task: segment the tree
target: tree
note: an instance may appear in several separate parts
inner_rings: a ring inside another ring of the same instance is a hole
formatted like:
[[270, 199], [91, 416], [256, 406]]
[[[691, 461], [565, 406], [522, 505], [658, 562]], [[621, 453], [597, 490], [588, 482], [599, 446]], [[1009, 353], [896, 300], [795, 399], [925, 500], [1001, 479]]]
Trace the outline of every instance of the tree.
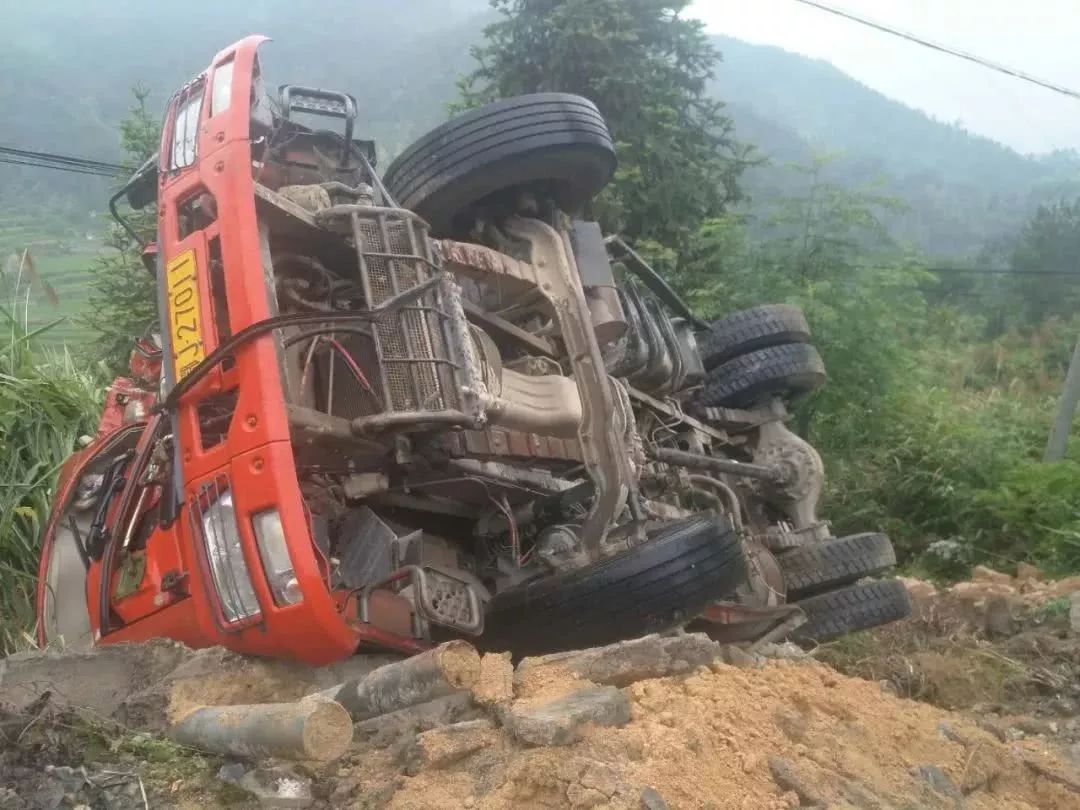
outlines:
[[[125, 230], [115, 223], [110, 223], [105, 239], [109, 251], [97, 259], [90, 270], [90, 287], [87, 310], [82, 320], [98, 334], [93, 350], [116, 370], [124, 367], [134, 338], [141, 334], [157, 320], [156, 297], [156, 279], [146, 269], [141, 258], [141, 247]], [[160, 125], [147, 109], [148, 89], [138, 86], [132, 90], [135, 100], [127, 117], [120, 123], [120, 139], [126, 158], [125, 163], [133, 171], [156, 151], [159, 143]], [[155, 237], [156, 211], [152, 208], [128, 214], [128, 219], [144, 239], [151, 240]]]
[[753, 226], [758, 240], [747, 239], [747, 226], [731, 215], [705, 221], [689, 241], [685, 259], [671, 279], [706, 318], [765, 303], [786, 302], [800, 306], [806, 314], [829, 373], [829, 385], [799, 405], [798, 430], [806, 436], [815, 413], [825, 417], [818, 438], [828, 445], [830, 423], [850, 421], [864, 424], [875, 413], [876, 404], [905, 368], [911, 331], [924, 321], [924, 299], [918, 287], [930, 277], [908, 260], [900, 257], [881, 219], [898, 204], [873, 188], [847, 189], [826, 180], [830, 158], [820, 156], [807, 166], [789, 167], [801, 187], [793, 187], [793, 194], [759, 206], [759, 221]]
[[464, 105], [470, 106], [517, 94], [558, 91], [580, 94], [594, 101], [604, 116], [616, 142], [619, 166], [613, 182], [596, 202], [592, 212], [608, 231], [619, 231], [635, 240], [654, 240], [682, 254], [692, 234], [705, 218], [717, 217], [742, 196], [738, 182], [741, 172], [753, 159], [750, 149], [734, 140], [732, 121], [722, 113], [723, 105], [709, 96], [706, 88], [721, 55], [707, 42], [701, 22], [680, 17], [688, 0], [490, 0], [504, 18], [484, 28], [485, 42], [471, 51], [480, 65], [460, 82]]
[[1077, 283], [1080, 279], [1080, 197], [1071, 202], [1063, 201], [1053, 205], [1041, 205], [1032, 219], [1021, 231], [1012, 252], [1011, 268], [1019, 273], [1011, 279], [1014, 292], [1020, 298], [1023, 314], [1028, 325], [1037, 325], [1053, 314], [1068, 318], [1076, 311], [1080, 289]]

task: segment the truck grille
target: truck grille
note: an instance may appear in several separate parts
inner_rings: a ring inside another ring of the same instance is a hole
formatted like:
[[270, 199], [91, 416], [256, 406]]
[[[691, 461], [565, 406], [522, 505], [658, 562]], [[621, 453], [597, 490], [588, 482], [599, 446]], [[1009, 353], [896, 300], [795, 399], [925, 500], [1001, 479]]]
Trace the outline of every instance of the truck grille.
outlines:
[[[416, 301], [404, 306], [376, 325], [374, 340], [382, 391], [383, 412], [424, 412], [450, 410], [458, 406], [453, 374], [456, 365], [449, 352], [446, 325], [449, 319], [440, 290], [436, 288]], [[438, 271], [433, 261], [425, 226], [404, 212], [399, 213], [389, 209], [371, 209], [372, 214], [356, 213], [353, 225], [353, 235], [360, 263], [361, 278], [369, 305], [374, 307], [429, 280]]]

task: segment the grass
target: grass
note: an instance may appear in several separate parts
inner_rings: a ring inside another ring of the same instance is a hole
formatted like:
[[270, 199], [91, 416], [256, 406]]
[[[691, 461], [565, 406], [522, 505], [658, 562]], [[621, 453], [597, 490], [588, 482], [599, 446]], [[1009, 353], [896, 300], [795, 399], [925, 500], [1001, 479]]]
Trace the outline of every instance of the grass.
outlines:
[[96, 369], [78, 365], [65, 349], [59, 350], [42, 346], [34, 339], [48, 327], [35, 331], [9, 309], [0, 308], [0, 652], [22, 645], [23, 634], [33, 623], [33, 594], [36, 581], [41, 529], [46, 521], [57, 474], [65, 459], [71, 454], [80, 435], [93, 434], [103, 388]]

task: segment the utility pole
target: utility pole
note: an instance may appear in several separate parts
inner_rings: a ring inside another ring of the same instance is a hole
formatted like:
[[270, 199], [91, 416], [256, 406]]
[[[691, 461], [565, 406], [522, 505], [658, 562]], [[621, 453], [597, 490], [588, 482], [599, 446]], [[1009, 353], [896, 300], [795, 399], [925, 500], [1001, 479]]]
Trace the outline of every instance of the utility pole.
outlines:
[[1071, 358], [1055, 421], [1050, 433], [1044, 456], [1044, 462], [1061, 461], [1064, 457], [1074, 415], [1080, 400], [1080, 339], [1078, 339]]

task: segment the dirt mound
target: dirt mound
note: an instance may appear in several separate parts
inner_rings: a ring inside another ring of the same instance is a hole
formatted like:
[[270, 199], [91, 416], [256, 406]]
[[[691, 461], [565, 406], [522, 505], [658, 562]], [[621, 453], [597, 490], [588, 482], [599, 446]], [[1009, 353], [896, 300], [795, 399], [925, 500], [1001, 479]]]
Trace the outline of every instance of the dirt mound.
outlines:
[[[1037, 739], [1004, 744], [969, 719], [882, 692], [878, 684], [840, 675], [824, 665], [781, 661], [757, 669], [715, 664], [682, 677], [640, 681], [622, 690], [630, 702], [630, 722], [619, 728], [587, 726], [578, 742], [565, 747], [528, 747], [504, 729], [461, 759], [405, 776], [410, 755], [409, 737], [361, 743], [347, 760], [323, 777], [335, 807], [450, 808], [591, 807], [782, 808], [815, 805], [834, 807], [955, 807], [960, 799], [969, 808], [1074, 808], [1080, 795], [1054, 779], [1072, 780], [1069, 770]], [[518, 679], [515, 706], [534, 706], [592, 686], [581, 678], [547, 672], [540, 680]]]
[[952, 709], [977, 709], [980, 715], [1035, 716], [1054, 719], [1071, 742], [1080, 742], [1080, 626], [1071, 615], [1073, 603], [1080, 600], [1080, 577], [1046, 582], [1030, 567], [1016, 578], [985, 568], [976, 568], [974, 579], [941, 589], [920, 580], [906, 580], [915, 610], [909, 620], [841, 639], [818, 650], [816, 656], [845, 672], [869, 679], [888, 681], [900, 694]]
[[[486, 655], [476, 689], [356, 724], [353, 745], [342, 759], [330, 765], [257, 763], [264, 784], [285, 780], [309, 792], [302, 806], [329, 808], [649, 808], [784, 808], [804, 806], [870, 808], [1074, 808], [1080, 801], [1078, 778], [1049, 736], [1034, 732], [1016, 739], [971, 717], [895, 696], [876, 682], [845, 676], [786, 645], [771, 648], [774, 659], [719, 645], [706, 666], [699, 655], [713, 652], [704, 636], [683, 636], [615, 645], [622, 657], [601, 650], [522, 662], [514, 671], [506, 657]], [[0, 686], [0, 776], [0, 804], [24, 809], [76, 803], [116, 807], [258, 806], [251, 767], [180, 749], [160, 736], [122, 726], [89, 724], [68, 706], [57, 708], [54, 696], [67, 694], [65, 656], [38, 654], [7, 662]], [[328, 672], [241, 658], [219, 650], [197, 651], [150, 645], [102, 655], [102, 672], [125, 678], [137, 694], [123, 697], [124, 683], [109, 686], [113, 715], [148, 728], [197, 705], [290, 699], [371, 668], [371, 661], [350, 662], [354, 672]], [[646, 677], [656, 661], [639, 655], [648, 642], [665, 649], [671, 677]], [[77, 657], [69, 671], [80, 679], [93, 678], [94, 655]], [[149, 662], [157, 667], [152, 684], [136, 671]], [[29, 701], [33, 684], [45, 689]]]

